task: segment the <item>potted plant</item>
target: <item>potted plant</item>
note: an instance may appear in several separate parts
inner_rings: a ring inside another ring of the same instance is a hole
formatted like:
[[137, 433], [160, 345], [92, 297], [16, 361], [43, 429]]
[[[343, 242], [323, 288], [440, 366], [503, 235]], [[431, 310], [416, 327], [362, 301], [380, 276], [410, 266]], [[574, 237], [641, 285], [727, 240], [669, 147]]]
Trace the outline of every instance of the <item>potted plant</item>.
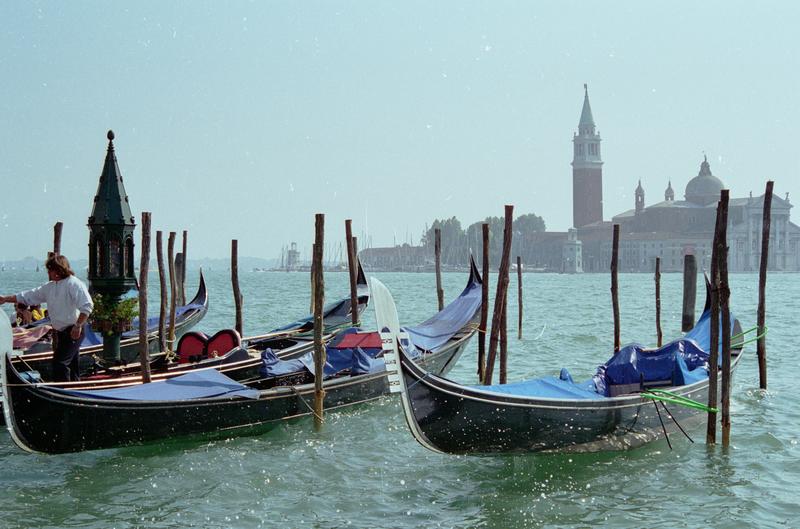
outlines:
[[138, 298], [131, 298], [120, 300], [100, 294], [93, 295], [94, 309], [89, 319], [93, 329], [97, 332], [110, 335], [116, 333], [121, 333], [131, 329], [132, 325], [132, 321], [138, 314]]

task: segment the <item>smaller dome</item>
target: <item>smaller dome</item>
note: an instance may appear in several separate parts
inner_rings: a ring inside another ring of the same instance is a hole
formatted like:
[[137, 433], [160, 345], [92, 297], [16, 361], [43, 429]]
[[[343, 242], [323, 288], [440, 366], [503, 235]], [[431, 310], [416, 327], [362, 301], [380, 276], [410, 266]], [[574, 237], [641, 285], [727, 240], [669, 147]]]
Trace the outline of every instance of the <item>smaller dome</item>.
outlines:
[[719, 200], [720, 196], [720, 191], [725, 188], [724, 183], [712, 174], [706, 156], [701, 165], [700, 170], [697, 176], [690, 180], [686, 187], [685, 194], [686, 201], [701, 205], [706, 205], [711, 204]]

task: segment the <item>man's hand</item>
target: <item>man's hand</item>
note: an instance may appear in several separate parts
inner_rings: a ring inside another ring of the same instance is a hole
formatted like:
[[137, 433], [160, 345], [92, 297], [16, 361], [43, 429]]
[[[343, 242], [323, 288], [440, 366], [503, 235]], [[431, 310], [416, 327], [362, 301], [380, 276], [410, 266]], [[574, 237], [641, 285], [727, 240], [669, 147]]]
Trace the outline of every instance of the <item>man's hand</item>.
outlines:
[[82, 331], [82, 325], [78, 324], [76, 324], [72, 326], [71, 330], [70, 335], [73, 340], [77, 340], [80, 338]]

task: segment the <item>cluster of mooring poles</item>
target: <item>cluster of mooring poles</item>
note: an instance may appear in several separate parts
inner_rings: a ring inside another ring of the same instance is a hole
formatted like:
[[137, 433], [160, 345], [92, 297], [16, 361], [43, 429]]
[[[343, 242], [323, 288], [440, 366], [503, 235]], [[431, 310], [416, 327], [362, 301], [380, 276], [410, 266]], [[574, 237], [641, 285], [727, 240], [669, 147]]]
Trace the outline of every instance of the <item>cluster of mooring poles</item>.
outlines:
[[[311, 278], [311, 309], [314, 325], [314, 341], [315, 387], [313, 409], [315, 429], [320, 430], [324, 421], [324, 404], [325, 392], [323, 388], [324, 367], [326, 360], [326, 351], [324, 343], [324, 282], [323, 259], [325, 214], [315, 214], [315, 237], [312, 249]], [[351, 305], [351, 320], [354, 327], [359, 325], [357, 282], [358, 271], [357, 250], [357, 238], [352, 235], [352, 219], [345, 219], [345, 225]], [[238, 278], [238, 240], [232, 240], [231, 253], [231, 277], [236, 313], [236, 331], [243, 336], [242, 298]]]
[[[488, 223], [482, 223], [482, 299], [478, 338], [477, 373], [480, 383], [491, 385], [499, 348], [499, 361], [500, 367], [499, 382], [504, 385], [507, 381], [507, 359], [508, 355], [507, 338], [507, 295], [509, 283], [510, 258], [513, 229], [513, 205], [505, 205], [504, 234], [498, 281], [490, 335], [488, 357], [486, 347], [486, 339], [488, 319], [490, 258], [489, 249], [490, 227]], [[441, 229], [434, 228], [434, 254], [437, 297], [439, 310], [444, 307], [444, 296], [441, 277]], [[523, 316], [523, 296], [522, 275], [523, 267], [521, 256], [516, 256], [518, 288], [518, 339], [522, 340]]]
[[[483, 222], [482, 229], [483, 240], [482, 277], [482, 298], [479, 334], [478, 367], [477, 372], [481, 383], [491, 385], [499, 346], [499, 382], [504, 385], [507, 380], [507, 320], [506, 316], [507, 308], [507, 294], [509, 282], [510, 258], [513, 229], [513, 205], [505, 205], [505, 211], [502, 253], [498, 273], [498, 280], [492, 317], [488, 353], [486, 349], [486, 338], [488, 318], [489, 284], [489, 224]], [[521, 300], [521, 282], [519, 291]]]
[[[730, 443], [731, 342], [734, 338], [739, 346], [742, 342], [743, 335], [731, 336], [731, 325], [729, 305], [727, 225], [728, 221], [729, 189], [722, 189], [718, 203], [710, 267], [710, 330], [708, 416], [706, 439], [707, 444], [716, 444], [717, 412], [721, 414], [722, 445], [727, 448]], [[773, 182], [768, 180], [764, 197], [762, 227], [762, 242], [760, 263], [757, 326], [757, 352], [759, 367], [760, 389], [767, 389], [765, 302], [765, 291], [769, 249], [770, 221]], [[694, 255], [685, 255], [684, 260], [683, 287], [682, 331], [686, 332], [694, 328], [697, 278], [697, 263]], [[620, 328], [618, 290], [618, 276], [619, 225], [614, 223], [612, 238], [611, 285], [613, 320], [614, 351], [618, 353], [620, 346]], [[662, 346], [660, 291], [660, 258], [655, 259], [655, 273], [656, 334], [658, 347]], [[718, 394], [720, 409], [716, 409]], [[721, 355], [721, 377], [719, 372]], [[718, 377], [722, 379], [718, 388]]]
[[[160, 297], [157, 342], [157, 350], [171, 356], [175, 354], [175, 326], [177, 297], [183, 295], [184, 299], [180, 304], [185, 305], [185, 268], [186, 262], [185, 258], [181, 261], [178, 257], [186, 255], [187, 241], [187, 231], [183, 231], [183, 252], [174, 256], [174, 245], [176, 232], [170, 232], [168, 236], [168, 261], [170, 289], [167, 291], [162, 231], [156, 230], [156, 257], [158, 269]], [[142, 212], [141, 226], [142, 226], [138, 301], [139, 305], [139, 357], [142, 368], [142, 379], [145, 383], [151, 380], [147, 317], [148, 298], [147, 294], [151, 241], [151, 212]], [[177, 283], [180, 277], [181, 283]]]

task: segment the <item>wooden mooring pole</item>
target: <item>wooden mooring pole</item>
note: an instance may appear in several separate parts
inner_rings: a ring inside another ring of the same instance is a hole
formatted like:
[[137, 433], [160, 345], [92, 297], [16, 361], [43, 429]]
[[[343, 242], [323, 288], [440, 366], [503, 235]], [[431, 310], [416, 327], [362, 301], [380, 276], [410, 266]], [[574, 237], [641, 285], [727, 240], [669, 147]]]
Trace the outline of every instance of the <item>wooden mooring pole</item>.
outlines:
[[444, 294], [442, 286], [441, 269], [441, 230], [436, 227], [434, 231], [435, 235], [435, 263], [436, 283], [436, 287], [438, 303], [438, 310], [441, 311], [444, 306]]
[[729, 301], [730, 293], [728, 285], [728, 266], [727, 227], [729, 196], [729, 190], [723, 188], [721, 192], [720, 207], [720, 232], [718, 240], [719, 279], [720, 283], [719, 291], [722, 356], [721, 396], [721, 414], [722, 444], [724, 448], [730, 446], [730, 431], [731, 427], [730, 410], [731, 378], [731, 343]]
[[352, 324], [355, 328], [359, 323], [357, 285], [357, 270], [356, 257], [354, 251], [352, 231], [352, 219], [345, 219], [346, 243], [350, 290]]
[[655, 296], [656, 318], [657, 347], [661, 348], [663, 338], [661, 324], [660, 320], [661, 316], [661, 297], [660, 290], [661, 270], [660, 272], [661, 262], [660, 257], [656, 257], [655, 266]]
[[766, 189], [764, 197], [762, 223], [762, 241], [759, 278], [759, 287], [757, 317], [757, 353], [759, 369], [759, 383], [761, 389], [767, 390], [767, 373], [765, 325], [765, 294], [768, 263], [770, 231], [771, 227], [771, 206], [773, 191], [773, 181], [768, 181], [766, 185]]
[[512, 239], [513, 205], [505, 205], [505, 223], [503, 241], [502, 255], [500, 265], [491, 326], [489, 349], [485, 374], [485, 384], [490, 385], [492, 381], [495, 360], [497, 355], [497, 351], [503, 314], [503, 308], [505, 303], [509, 281], [510, 255]]
[[619, 237], [619, 224], [613, 224], [612, 248], [611, 269], [611, 285], [612, 303], [614, 330], [614, 352], [617, 353], [620, 348], [620, 322], [618, 292], [618, 259]]
[[176, 232], [170, 232], [168, 239], [168, 254], [170, 289], [169, 326], [167, 342], [168, 352], [173, 353], [175, 349], [175, 323], [176, 301], [176, 283], [175, 270], [174, 249]]
[[180, 295], [181, 305], [186, 305], [186, 301], [185, 282], [186, 278], [187, 256], [187, 240], [188, 234], [187, 230], [183, 230], [182, 235], [182, 258], [180, 276], [181, 279], [180, 284]]
[[506, 299], [502, 309], [502, 313], [500, 325], [500, 329], [499, 346], [500, 350], [499, 371], [499, 384], [507, 384], [507, 364], [508, 360], [507, 335], [507, 311], [508, 307], [507, 302], [507, 293], [506, 295]]
[[315, 276], [314, 257], [316, 254], [316, 246], [312, 243], [312, 256], [310, 270], [311, 293], [310, 298], [310, 306], [309, 313], [313, 315], [316, 304], [315, 299], [315, 287], [316, 283]]
[[59, 221], [54, 224], [54, 236], [53, 251], [54, 255], [60, 255], [61, 249], [61, 242], [63, 226], [63, 222]]
[[234, 239], [231, 242], [231, 279], [235, 310], [235, 328], [239, 335], [243, 336], [242, 296], [239, 285], [238, 266], [238, 240]]
[[175, 267], [176, 295], [177, 297], [176, 302], [176, 306], [186, 305], [182, 294], [182, 288], [181, 286], [184, 281], [183, 273], [184, 267], [184, 257], [182, 253], [178, 252], [175, 256]]
[[522, 341], [523, 315], [523, 298], [522, 275], [522, 267], [521, 256], [517, 256], [517, 268], [518, 290], [518, 339]]
[[142, 383], [149, 383], [151, 379], [148, 344], [147, 307], [147, 293], [150, 251], [151, 212], [142, 212], [142, 220], [141, 227], [142, 233], [139, 288], [139, 336], [140, 360], [142, 375]]
[[682, 332], [686, 332], [690, 330], [694, 327], [695, 319], [696, 290], [697, 286], [697, 264], [695, 255], [684, 255], [683, 290], [682, 322], [681, 327]]
[[478, 339], [478, 370], [477, 372], [480, 383], [484, 382], [486, 366], [486, 337], [488, 318], [489, 282], [490, 267], [489, 260], [489, 223], [482, 223], [482, 295], [481, 312]]
[[159, 346], [159, 351], [163, 352], [167, 350], [166, 345], [166, 317], [168, 297], [163, 251], [162, 236], [162, 231], [158, 230], [156, 233], [156, 241], [157, 263], [159, 276], [160, 292], [160, 304], [158, 332]]
[[[708, 408], [716, 409], [718, 404], [719, 352], [719, 289], [718, 228], [720, 221], [721, 209], [718, 202], [716, 217], [715, 228], [712, 245], [712, 253], [710, 267], [711, 290], [710, 295], [710, 338]], [[709, 410], [707, 424], [706, 443], [710, 445], [716, 444], [717, 418], [717, 412]]]
[[312, 267], [314, 271], [314, 354], [315, 376], [314, 413], [314, 427], [318, 431], [322, 428], [323, 420], [325, 392], [323, 388], [324, 367], [326, 360], [326, 353], [322, 338], [323, 332], [324, 279], [323, 270], [324, 224], [324, 214], [316, 214], [315, 223], [315, 240]]

